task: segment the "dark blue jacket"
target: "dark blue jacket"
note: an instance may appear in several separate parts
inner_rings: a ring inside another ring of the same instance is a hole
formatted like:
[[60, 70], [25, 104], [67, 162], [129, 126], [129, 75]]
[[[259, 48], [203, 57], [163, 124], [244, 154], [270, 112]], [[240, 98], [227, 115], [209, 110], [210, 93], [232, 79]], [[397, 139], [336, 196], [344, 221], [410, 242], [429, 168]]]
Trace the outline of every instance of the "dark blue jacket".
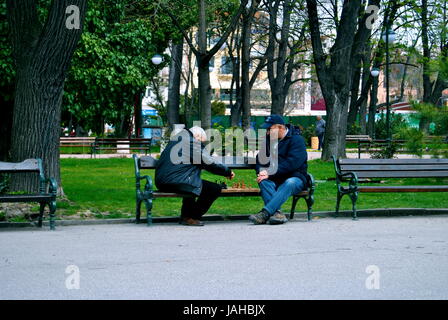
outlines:
[[[269, 180], [273, 181], [278, 185], [283, 183], [287, 179], [291, 177], [298, 177], [303, 181], [305, 186], [307, 185], [307, 154], [305, 142], [298, 129], [290, 125], [286, 125], [288, 132], [284, 138], [278, 142], [278, 149], [277, 153], [278, 161], [278, 165], [272, 161], [271, 148], [269, 141], [269, 135], [263, 143], [257, 156], [256, 169], [257, 174], [262, 170], [268, 168]], [[270, 158], [268, 162], [263, 161], [263, 154]]]

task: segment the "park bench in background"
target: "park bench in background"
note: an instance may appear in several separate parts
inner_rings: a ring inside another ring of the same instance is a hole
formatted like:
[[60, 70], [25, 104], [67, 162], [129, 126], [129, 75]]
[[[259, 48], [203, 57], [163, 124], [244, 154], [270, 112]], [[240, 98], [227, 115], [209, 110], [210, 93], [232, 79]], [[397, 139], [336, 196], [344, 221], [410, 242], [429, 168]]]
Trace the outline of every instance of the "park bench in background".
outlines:
[[[37, 193], [25, 194], [0, 194], [0, 201], [5, 203], [9, 202], [13, 203], [24, 202], [36, 202], [40, 204], [38, 226], [42, 228], [42, 222], [45, 206], [48, 205], [50, 210], [50, 229], [55, 231], [55, 218], [56, 204], [57, 184], [54, 178], [45, 179], [43, 167], [41, 159], [28, 159], [20, 163], [0, 162], [0, 173], [12, 174], [23, 173], [37, 173], [39, 176], [39, 185], [35, 187], [39, 190]], [[46, 190], [48, 185], [48, 191]]]
[[[359, 192], [378, 193], [426, 192], [448, 192], [448, 185], [406, 185], [360, 186], [358, 179], [363, 178], [369, 179], [376, 178], [448, 178], [448, 159], [337, 159], [333, 155], [333, 159], [336, 173], [337, 193], [336, 213], [338, 213], [341, 199], [344, 195], [348, 195], [351, 199], [352, 203], [352, 211], [353, 219], [357, 219], [356, 210], [356, 203]], [[343, 186], [344, 182], [348, 182], [348, 186]]]
[[66, 148], [69, 147], [75, 147], [88, 148], [90, 154], [92, 155], [93, 153], [93, 148], [95, 141], [96, 137], [60, 137], [60, 147]]
[[366, 145], [370, 145], [372, 138], [368, 135], [346, 135], [346, 142], [355, 142], [357, 143], [358, 153], [358, 158], [360, 158], [361, 152], [361, 148], [363, 144]]
[[147, 155], [150, 151], [151, 144], [152, 138], [130, 138], [132, 139], [126, 138], [96, 138], [93, 148], [93, 152], [94, 156], [101, 151], [113, 151], [117, 152], [125, 150], [129, 150], [130, 152], [137, 151], [141, 152], [142, 150]]
[[[139, 223], [141, 214], [141, 205], [144, 201], [147, 212], [147, 223], [149, 226], [152, 222], [151, 212], [152, 213], [153, 200], [158, 198], [175, 197], [188, 197], [192, 195], [162, 192], [154, 189], [154, 185], [152, 179], [149, 175], [141, 175], [141, 170], [151, 169], [155, 169], [157, 160], [149, 156], [145, 156], [139, 157], [134, 154], [135, 175], [136, 181], [136, 222]], [[306, 189], [293, 197], [292, 205], [290, 215], [291, 220], [294, 216], [294, 211], [297, 203], [300, 198], [304, 198], [307, 204], [307, 219], [311, 220], [312, 208], [314, 201], [314, 192], [315, 186], [313, 176], [308, 173], [308, 184]], [[223, 163], [231, 169], [248, 169], [253, 170], [255, 175], [255, 164], [251, 164], [250, 158], [232, 157], [225, 157]], [[230, 189], [222, 189], [221, 197], [233, 197], [260, 196], [259, 188]], [[141, 179], [146, 182], [142, 191], [141, 187]]]
[[[362, 152], [378, 152], [385, 149], [389, 145], [389, 141], [385, 139], [371, 139], [371, 141], [358, 141], [358, 157], [359, 159]], [[408, 140], [398, 139], [393, 139], [390, 143], [394, 145], [396, 149], [395, 153], [413, 153], [405, 147]], [[438, 136], [425, 136], [423, 142], [425, 145], [437, 143], [438, 142], [442, 144], [447, 144], [448, 141], [444, 141], [444, 137]], [[427, 149], [421, 151], [431, 151], [428, 147]]]

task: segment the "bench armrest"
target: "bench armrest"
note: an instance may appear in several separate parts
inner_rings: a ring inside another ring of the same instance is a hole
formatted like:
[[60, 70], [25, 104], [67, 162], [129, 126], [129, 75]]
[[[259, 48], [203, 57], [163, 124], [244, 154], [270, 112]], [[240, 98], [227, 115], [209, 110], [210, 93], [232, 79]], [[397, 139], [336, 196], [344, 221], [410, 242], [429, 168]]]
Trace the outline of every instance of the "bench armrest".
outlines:
[[352, 189], [356, 189], [358, 185], [358, 178], [355, 172], [350, 172], [342, 173], [341, 174], [339, 161], [335, 155], [333, 155], [332, 158], [333, 159], [336, 176], [336, 181], [338, 189], [339, 191], [341, 188], [341, 183], [347, 180], [349, 180], [349, 188]]
[[339, 189], [340, 184], [345, 181], [348, 180], [349, 180], [349, 188], [352, 189], [356, 189], [358, 185], [358, 178], [355, 172], [347, 172], [343, 174], [339, 173], [337, 173], [336, 181]]
[[153, 186], [152, 179], [150, 176], [146, 175], [138, 177], [139, 180], [146, 180], [145, 186], [144, 189], [146, 191], [152, 191]]
[[[137, 176], [136, 179], [136, 193], [138, 201], [144, 200], [153, 198], [152, 197], [153, 191], [153, 186], [152, 179], [149, 175], [146, 175], [142, 176]], [[144, 190], [141, 190], [141, 186], [140, 182], [141, 180], [145, 180], [146, 182], [144, 188]]]
[[48, 190], [50, 194], [54, 195], [55, 197], [57, 194], [57, 190], [58, 188], [56, 180], [53, 178], [49, 178], [44, 180], [45, 185], [47, 185], [48, 183], [49, 188]]
[[312, 174], [311, 173], [307, 173], [308, 186], [310, 195], [312, 195], [314, 193], [315, 187], [315, 180]]

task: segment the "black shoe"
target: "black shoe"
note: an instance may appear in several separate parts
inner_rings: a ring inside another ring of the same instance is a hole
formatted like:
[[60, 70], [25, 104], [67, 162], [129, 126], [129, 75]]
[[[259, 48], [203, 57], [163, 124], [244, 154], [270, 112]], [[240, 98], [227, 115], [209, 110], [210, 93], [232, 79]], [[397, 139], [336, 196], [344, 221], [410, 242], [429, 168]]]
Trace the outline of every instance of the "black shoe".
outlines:
[[282, 213], [280, 211], [276, 211], [274, 215], [272, 215], [269, 219], [269, 224], [282, 224], [288, 222], [288, 220], [286, 216]]
[[268, 220], [270, 215], [269, 214], [266, 210], [262, 209], [260, 212], [254, 215], [250, 215], [249, 218], [250, 221], [257, 225], [260, 224], [266, 224], [266, 223]]
[[201, 221], [196, 219], [190, 218], [181, 218], [180, 222], [179, 223], [183, 225], [190, 226], [204, 226], [204, 223]]

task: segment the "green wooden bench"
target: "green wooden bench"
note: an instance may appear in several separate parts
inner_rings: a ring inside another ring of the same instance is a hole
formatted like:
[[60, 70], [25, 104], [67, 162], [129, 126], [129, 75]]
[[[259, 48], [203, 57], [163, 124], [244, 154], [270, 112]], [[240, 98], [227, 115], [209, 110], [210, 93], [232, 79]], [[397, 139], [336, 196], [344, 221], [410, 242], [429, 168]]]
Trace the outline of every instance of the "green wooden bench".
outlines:
[[371, 143], [372, 139], [369, 135], [346, 135], [346, 142], [356, 142], [357, 144], [358, 154], [358, 158], [361, 158], [361, 147], [363, 144], [367, 144], [368, 145]]
[[[448, 185], [415, 185], [411, 186], [405, 185], [394, 185], [374, 186], [364, 185], [360, 186], [359, 179], [386, 178], [448, 178], [448, 159], [338, 159], [333, 155], [334, 164], [336, 175], [337, 191], [336, 214], [338, 214], [341, 199], [344, 195], [348, 195], [352, 202], [352, 215], [354, 220], [357, 220], [356, 205], [359, 193], [391, 193], [414, 192], [448, 192]], [[348, 183], [348, 185], [343, 184]]]
[[55, 219], [56, 205], [57, 185], [56, 180], [53, 178], [46, 179], [44, 173], [43, 167], [41, 159], [28, 159], [20, 163], [0, 162], [0, 173], [10, 174], [25, 173], [37, 173], [39, 176], [39, 185], [35, 187], [38, 188], [38, 192], [25, 194], [0, 194], [0, 202], [7, 203], [30, 202], [36, 202], [40, 204], [39, 216], [38, 221], [38, 226], [42, 228], [42, 223], [45, 206], [49, 205], [50, 213], [50, 229], [55, 231]]
[[[154, 189], [152, 178], [148, 175], [142, 175], [141, 170], [155, 169], [157, 160], [149, 156], [145, 156], [139, 157], [134, 154], [135, 175], [136, 181], [136, 223], [140, 223], [141, 211], [141, 205], [143, 201], [146, 207], [148, 225], [152, 224], [152, 215], [153, 200], [159, 198], [188, 197], [192, 196], [187, 194], [162, 192]], [[306, 201], [307, 207], [307, 215], [308, 221], [311, 220], [312, 208], [314, 201], [314, 195], [315, 185], [313, 176], [308, 172], [308, 184], [305, 190], [293, 196], [292, 205], [289, 218], [293, 220], [295, 208], [299, 199], [302, 198]], [[243, 157], [225, 157], [223, 163], [231, 169], [246, 169], [255, 170], [254, 159]], [[233, 197], [260, 196], [260, 192], [258, 188], [239, 189], [230, 189], [222, 189], [221, 197]], [[141, 184], [142, 180], [146, 181], [143, 190]]]
[[134, 151], [142, 152], [142, 150], [145, 154], [150, 153], [152, 138], [96, 138], [92, 149], [94, 157], [102, 151], [113, 151], [117, 152], [122, 151], [130, 151], [127, 153], [136, 152]]
[[96, 137], [60, 137], [60, 145], [59, 143], [60, 148], [82, 148], [83, 151], [85, 147], [89, 150], [88, 154], [89, 152], [92, 158], [93, 152], [93, 148], [95, 143]]

